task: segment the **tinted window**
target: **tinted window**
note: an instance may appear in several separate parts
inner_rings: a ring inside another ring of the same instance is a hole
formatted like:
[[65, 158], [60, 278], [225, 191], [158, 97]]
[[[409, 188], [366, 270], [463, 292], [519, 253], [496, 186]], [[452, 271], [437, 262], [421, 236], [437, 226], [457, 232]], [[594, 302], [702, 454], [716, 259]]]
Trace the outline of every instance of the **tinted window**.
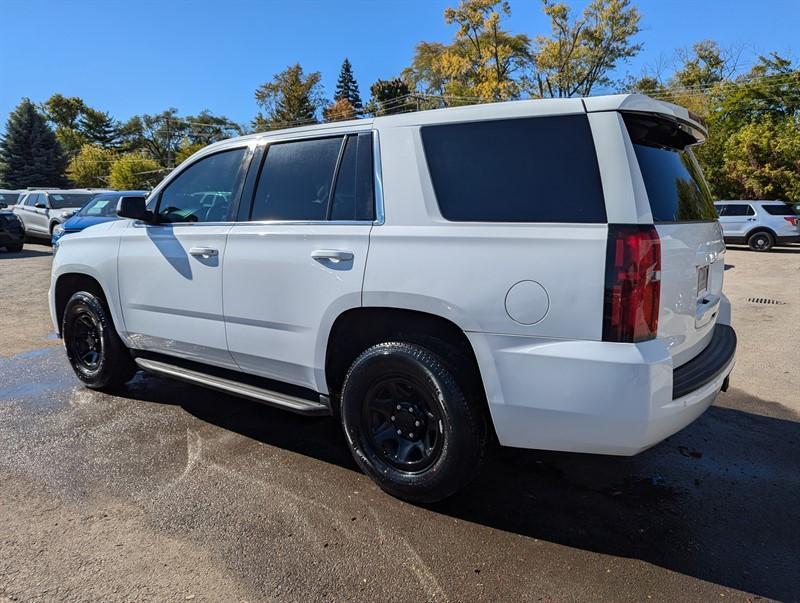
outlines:
[[194, 163], [180, 173], [161, 193], [158, 208], [158, 221], [171, 223], [182, 222], [215, 222], [227, 220], [231, 203], [237, 192], [241, 181], [241, 167], [247, 148], [240, 148], [218, 153], [205, 157]]
[[27, 197], [24, 203], [25, 207], [32, 207], [38, 202], [39, 196], [39, 195], [35, 193], [30, 193]]
[[723, 211], [721, 215], [726, 217], [737, 216], [742, 216], [753, 215], [754, 213], [752, 209], [749, 205], [741, 204], [728, 204], [723, 207]]
[[317, 221], [326, 219], [334, 173], [342, 143], [342, 137], [336, 137], [271, 144], [267, 150], [267, 155], [259, 178], [251, 216], [251, 220], [298, 220]]
[[372, 142], [370, 133], [348, 137], [339, 168], [330, 215], [330, 220], [366, 220], [370, 221], [374, 219], [374, 210]]
[[690, 148], [695, 141], [678, 123], [650, 115], [622, 114], [633, 145], [648, 196], [654, 222], [678, 222], [716, 220], [717, 216], [709, 190]]
[[786, 204], [780, 204], [782, 205], [775, 204], [769, 205], [765, 204], [761, 206], [768, 214], [776, 216], [795, 216], [797, 215], [792, 208], [792, 207]]
[[[51, 193], [48, 195], [49, 199], [49, 208], [54, 209], [59, 209], [81, 207], [90, 199], [97, 194], [95, 193]], [[40, 197], [45, 196], [40, 194]]]
[[600, 177], [591, 133], [586, 115], [576, 115], [476, 122], [427, 126], [421, 129], [422, 141], [436, 196], [443, 218], [454, 221], [525, 222], [606, 222], [606, 217]]
[[3, 202], [10, 206], [11, 205], [16, 203], [20, 195], [16, 193], [0, 193], [0, 202]]

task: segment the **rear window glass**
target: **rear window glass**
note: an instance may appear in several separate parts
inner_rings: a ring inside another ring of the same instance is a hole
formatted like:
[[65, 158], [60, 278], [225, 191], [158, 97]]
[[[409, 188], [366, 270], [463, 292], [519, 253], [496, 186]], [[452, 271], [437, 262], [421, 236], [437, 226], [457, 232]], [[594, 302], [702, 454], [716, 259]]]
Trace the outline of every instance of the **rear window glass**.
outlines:
[[717, 215], [710, 193], [697, 162], [688, 145], [694, 141], [676, 124], [650, 116], [623, 115], [632, 141], [649, 200], [654, 222], [683, 222], [715, 220]]
[[16, 193], [0, 193], [0, 202], [5, 202], [8, 206], [16, 203], [20, 195]]
[[776, 216], [793, 216], [797, 215], [791, 206], [784, 204], [779, 205], [777, 204], [769, 205], [765, 204], [761, 206], [768, 214]]
[[572, 115], [448, 124], [422, 127], [421, 134], [426, 158], [440, 210], [444, 218], [452, 221], [605, 223], [606, 214], [598, 165], [587, 117], [583, 115]]

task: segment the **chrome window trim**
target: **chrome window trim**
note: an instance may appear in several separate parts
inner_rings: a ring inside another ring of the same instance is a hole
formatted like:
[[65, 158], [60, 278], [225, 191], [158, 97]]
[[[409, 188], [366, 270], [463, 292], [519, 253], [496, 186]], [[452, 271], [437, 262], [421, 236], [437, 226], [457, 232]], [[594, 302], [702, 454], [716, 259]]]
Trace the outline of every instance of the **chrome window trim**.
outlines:
[[289, 220], [285, 220], [239, 221], [213, 222], [185, 222], [163, 223], [154, 224], [138, 220], [134, 222], [134, 226], [144, 227], [159, 228], [190, 227], [195, 228], [217, 226], [265, 226], [290, 225], [374, 225], [374, 221], [364, 220], [321, 220], [311, 221], [299, 220], [295, 221]]
[[385, 224], [385, 214], [383, 190], [382, 175], [382, 168], [380, 148], [379, 135], [378, 130], [372, 129], [373, 139], [373, 154], [374, 176], [374, 192], [375, 220], [371, 223], [378, 226]]

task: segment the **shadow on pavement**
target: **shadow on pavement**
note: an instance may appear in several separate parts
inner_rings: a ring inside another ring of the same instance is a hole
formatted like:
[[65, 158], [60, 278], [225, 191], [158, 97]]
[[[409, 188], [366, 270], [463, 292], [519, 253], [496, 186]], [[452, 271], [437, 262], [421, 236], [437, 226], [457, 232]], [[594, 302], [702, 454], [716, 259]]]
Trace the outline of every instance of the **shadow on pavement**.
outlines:
[[[517, 534], [598, 553], [633, 558], [703, 580], [781, 600], [796, 600], [800, 594], [800, 421], [781, 405], [731, 390], [695, 424], [648, 451], [630, 458], [504, 449], [494, 450], [476, 482], [453, 498], [428, 508], [432, 511]], [[357, 471], [336, 420], [329, 418], [312, 419], [144, 374], [119, 395], [155, 402], [171, 401], [199, 419], [262, 442]]]
[[22, 258], [52, 256], [52, 252], [33, 249], [29, 249], [23, 248], [23, 250], [19, 252], [9, 252], [3, 249], [0, 249], [0, 260], [8, 260]]

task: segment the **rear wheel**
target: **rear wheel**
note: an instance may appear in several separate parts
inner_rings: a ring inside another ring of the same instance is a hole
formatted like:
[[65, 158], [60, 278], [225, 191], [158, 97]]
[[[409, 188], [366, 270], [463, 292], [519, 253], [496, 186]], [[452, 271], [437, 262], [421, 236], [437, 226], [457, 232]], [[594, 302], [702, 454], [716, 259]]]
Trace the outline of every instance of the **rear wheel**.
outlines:
[[6, 248], [9, 253], [10, 252], [14, 253], [22, 251], [23, 247], [23, 243], [16, 243], [18, 244], [14, 244], [6, 245]]
[[341, 413], [344, 430], [356, 462], [382, 489], [397, 497], [414, 502], [428, 503], [445, 499], [477, 475], [486, 444], [487, 429], [483, 409], [465, 395], [454, 375], [440, 358], [424, 347], [403, 342], [391, 342], [374, 345], [358, 357], [346, 376], [341, 399]]
[[83, 291], [72, 295], [65, 308], [62, 329], [63, 338], [68, 358], [76, 375], [87, 386], [94, 389], [110, 389], [121, 385], [129, 381], [137, 369], [129, 352], [116, 333], [110, 314], [99, 297], [91, 293]]
[[748, 245], [752, 250], [759, 251], [769, 251], [774, 245], [774, 238], [770, 232], [761, 231], [750, 236], [748, 240]]

